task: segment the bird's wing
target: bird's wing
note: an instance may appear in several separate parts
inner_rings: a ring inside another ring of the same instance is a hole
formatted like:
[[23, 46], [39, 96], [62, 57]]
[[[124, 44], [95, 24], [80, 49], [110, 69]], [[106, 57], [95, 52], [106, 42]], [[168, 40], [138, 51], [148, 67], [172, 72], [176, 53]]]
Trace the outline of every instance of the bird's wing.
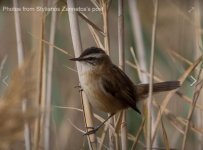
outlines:
[[[133, 109], [139, 113], [140, 113], [136, 106], [136, 99], [134, 91], [134, 85], [124, 72], [116, 66], [114, 65], [110, 73], [109, 71], [109, 76], [104, 76], [100, 79], [102, 80], [101, 82], [104, 89], [107, 92], [113, 96], [118, 100], [125, 105], [126, 105], [133, 108]], [[113, 77], [108, 77], [111, 75]]]

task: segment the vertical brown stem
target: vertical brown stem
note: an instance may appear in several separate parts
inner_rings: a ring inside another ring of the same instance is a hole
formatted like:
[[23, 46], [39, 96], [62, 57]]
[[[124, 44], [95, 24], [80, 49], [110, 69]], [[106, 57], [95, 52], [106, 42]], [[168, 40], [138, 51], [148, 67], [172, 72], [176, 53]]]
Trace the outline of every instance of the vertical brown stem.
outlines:
[[[51, 121], [51, 104], [52, 86], [52, 79], [53, 63], [54, 53], [54, 49], [52, 45], [54, 45], [55, 36], [56, 20], [57, 15], [56, 11], [52, 11], [51, 14], [51, 22], [50, 33], [50, 37], [49, 41], [51, 45], [49, 45], [48, 55], [47, 78], [46, 94], [45, 107], [45, 111], [46, 109], [44, 116], [45, 121], [44, 124], [44, 148], [45, 150], [49, 150], [50, 148], [51, 143], [50, 142]], [[51, 2], [53, 2], [52, 0]]]
[[155, 0], [154, 3], [155, 8], [154, 9], [154, 16], [152, 28], [152, 34], [151, 51], [150, 67], [150, 71], [149, 86], [149, 94], [147, 106], [148, 110], [147, 113], [148, 111], [147, 118], [147, 149], [150, 150], [151, 150], [152, 146], [152, 133], [151, 135], [152, 131], [152, 103], [153, 83], [154, 66], [154, 57], [155, 49], [156, 33], [157, 16], [158, 12], [158, 0]]
[[[123, 7], [123, 0], [118, 0], [118, 40], [119, 56], [119, 67], [123, 70], [125, 70], [125, 64], [124, 66], [125, 59], [124, 42], [124, 24]], [[122, 117], [121, 130], [121, 142], [122, 150], [127, 150], [128, 146], [126, 145], [128, 145], [127, 136], [127, 128], [126, 117], [126, 113], [125, 109], [122, 113]]]
[[[81, 54], [82, 50], [82, 46], [80, 33], [78, 21], [77, 14], [77, 12], [73, 11], [69, 11], [68, 13], [69, 17], [71, 33], [72, 40], [75, 54], [76, 58], [77, 57]], [[84, 111], [86, 123], [87, 128], [88, 127], [93, 127], [92, 113], [90, 104], [89, 103], [86, 96], [85, 95], [83, 91], [82, 95]], [[97, 147], [96, 136], [95, 134], [87, 135], [89, 143], [91, 149], [96, 149]], [[68, 8], [75, 8], [75, 1], [73, 0], [67, 0]], [[79, 80], [81, 81], [80, 77], [81, 67], [78, 62], [77, 64], [76, 62], [78, 72]]]
[[108, 29], [109, 31], [108, 26], [108, 12], [107, 3], [108, 5], [107, 0], [102, 0], [102, 4], [103, 8], [102, 10], [103, 16], [103, 21], [104, 27], [103, 25], [105, 36], [104, 37], [104, 41], [105, 49], [107, 53], [108, 55], [110, 50], [109, 47], [110, 49], [109, 38], [109, 33]]
[[[44, 93], [45, 75], [46, 71], [45, 70], [45, 65], [44, 50], [44, 46], [42, 41], [40, 40], [40, 44], [38, 52], [38, 57], [37, 59], [39, 63], [38, 66], [39, 70], [38, 75], [37, 94], [37, 98], [36, 107], [40, 109], [42, 109], [43, 106], [42, 105], [44, 97]], [[39, 145], [42, 137], [40, 136], [42, 131], [41, 132], [42, 128], [43, 121], [42, 116], [41, 116], [37, 118], [35, 122], [34, 136], [33, 141], [33, 148], [34, 150], [38, 150], [39, 149]], [[41, 39], [43, 39], [44, 35], [43, 33], [44, 31], [44, 16], [43, 12], [40, 17], [41, 21], [40, 28]]]
[[[20, 67], [23, 63], [24, 62], [23, 47], [21, 32], [20, 19], [19, 13], [18, 11], [14, 11], [15, 26], [16, 32], [17, 49], [18, 59], [18, 66]], [[27, 150], [31, 150], [31, 140], [30, 127], [28, 122], [26, 121], [25, 120], [24, 127], [24, 132], [25, 148]], [[27, 109], [27, 101], [25, 98], [22, 103], [22, 111], [25, 113]], [[13, 4], [15, 8], [18, 8], [18, 4], [17, 0], [13, 0]]]

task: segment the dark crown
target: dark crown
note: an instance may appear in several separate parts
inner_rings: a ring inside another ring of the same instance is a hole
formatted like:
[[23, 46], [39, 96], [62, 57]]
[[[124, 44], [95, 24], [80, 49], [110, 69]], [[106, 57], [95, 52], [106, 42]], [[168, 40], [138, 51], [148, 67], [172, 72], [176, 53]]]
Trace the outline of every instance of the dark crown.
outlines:
[[96, 47], [91, 47], [86, 49], [85, 49], [80, 56], [80, 57], [84, 57], [92, 54], [100, 54], [98, 53], [102, 54], [106, 54], [105, 51], [100, 48]]

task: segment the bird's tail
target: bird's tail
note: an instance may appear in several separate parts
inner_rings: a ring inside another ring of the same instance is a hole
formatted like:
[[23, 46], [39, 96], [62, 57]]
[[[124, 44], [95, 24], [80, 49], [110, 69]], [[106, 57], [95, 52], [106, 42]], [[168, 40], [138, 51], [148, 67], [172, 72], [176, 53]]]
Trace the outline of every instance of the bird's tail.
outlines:
[[[167, 82], [154, 83], [153, 86], [153, 93], [168, 91], [173, 90], [179, 87], [180, 87], [180, 81], [165, 81]], [[149, 84], [139, 84], [135, 86], [135, 90], [136, 94], [139, 98], [140, 99], [144, 98], [148, 95], [149, 91]]]

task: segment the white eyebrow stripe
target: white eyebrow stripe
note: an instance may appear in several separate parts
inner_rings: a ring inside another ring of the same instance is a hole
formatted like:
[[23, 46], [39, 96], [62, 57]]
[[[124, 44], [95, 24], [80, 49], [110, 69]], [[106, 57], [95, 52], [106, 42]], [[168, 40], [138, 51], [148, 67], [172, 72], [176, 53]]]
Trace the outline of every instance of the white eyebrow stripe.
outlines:
[[95, 54], [90, 54], [83, 57], [86, 58], [90, 58], [88, 57], [99, 58], [101, 57], [105, 54], [98, 53], [93, 53]]

